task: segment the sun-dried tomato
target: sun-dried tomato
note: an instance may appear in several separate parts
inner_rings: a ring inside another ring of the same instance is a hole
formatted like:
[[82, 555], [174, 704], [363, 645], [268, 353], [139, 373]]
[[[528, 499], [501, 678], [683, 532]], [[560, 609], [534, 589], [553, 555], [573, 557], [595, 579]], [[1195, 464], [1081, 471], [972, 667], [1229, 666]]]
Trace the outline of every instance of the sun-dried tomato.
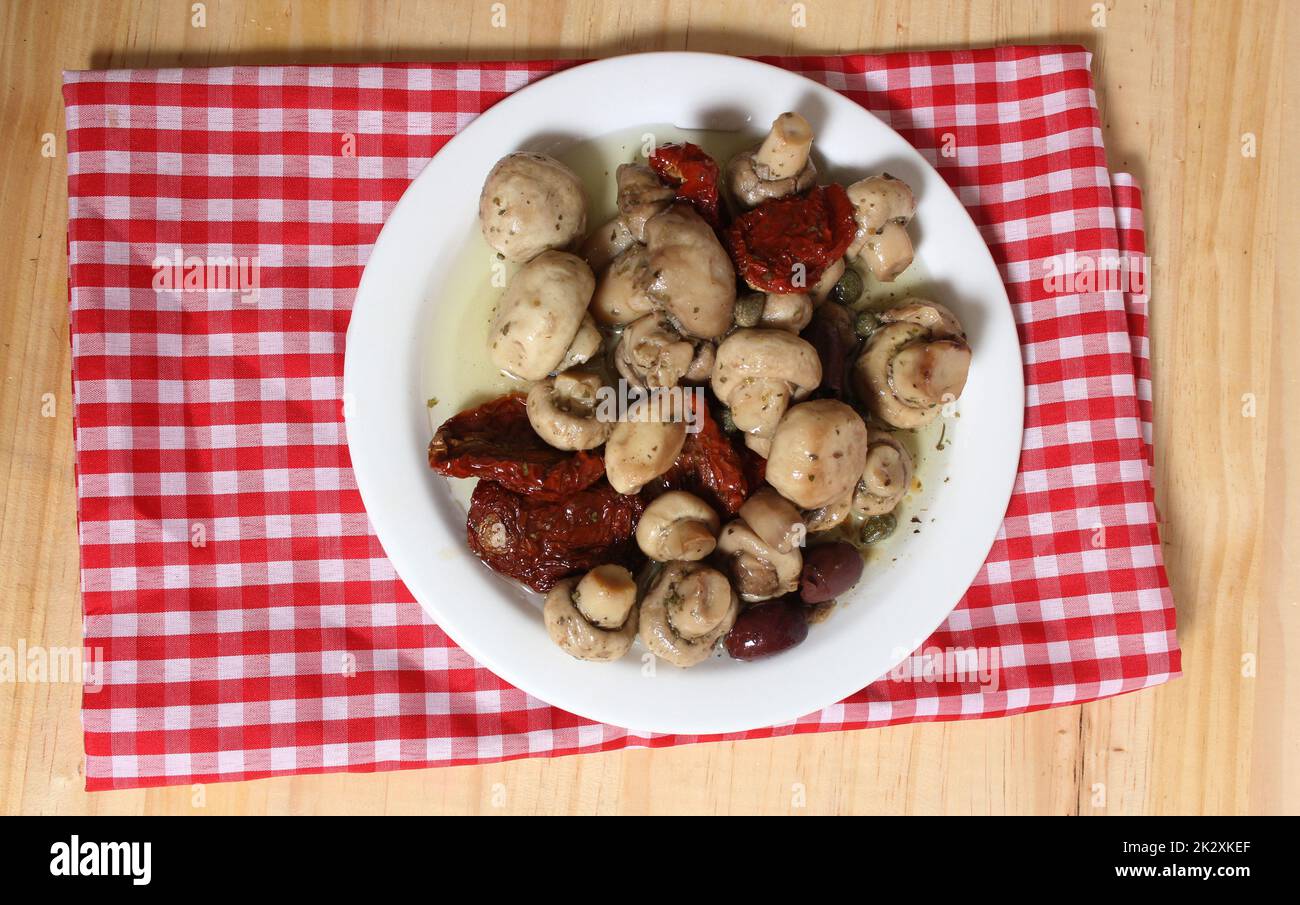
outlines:
[[566, 452], [547, 445], [535, 432], [528, 419], [524, 394], [515, 393], [505, 395], [453, 416], [438, 428], [428, 450], [429, 465], [438, 473], [451, 477], [476, 477], [497, 482], [512, 490], [540, 500], [560, 500], [595, 483], [604, 475], [604, 456], [586, 451]]
[[748, 496], [750, 487], [741, 458], [732, 442], [709, 413], [708, 406], [698, 402], [694, 396], [688, 394], [687, 398], [698, 414], [698, 433], [688, 433], [682, 450], [673, 466], [663, 476], [647, 485], [643, 494], [651, 498], [669, 490], [685, 490], [695, 494], [713, 506], [733, 516]]
[[852, 205], [843, 186], [816, 186], [804, 195], [768, 200], [735, 220], [725, 233], [726, 244], [739, 273], [748, 285], [757, 290], [781, 293], [803, 292], [814, 285], [828, 266], [844, 254], [855, 237], [856, 229]]
[[569, 495], [563, 501], [545, 501], [532, 496], [524, 496], [490, 481], [480, 481], [473, 492], [467, 520], [467, 536], [470, 549], [492, 570], [519, 581], [540, 592], [548, 591], [559, 579], [584, 572], [599, 564], [616, 563], [634, 570], [644, 561], [632, 536], [645, 504], [639, 497], [619, 495], [606, 481]]
[[706, 222], [717, 229], [721, 225], [719, 197], [719, 166], [702, 148], [690, 143], [671, 143], [658, 146], [648, 159], [649, 165], [660, 178], [676, 188], [676, 198], [689, 202]]

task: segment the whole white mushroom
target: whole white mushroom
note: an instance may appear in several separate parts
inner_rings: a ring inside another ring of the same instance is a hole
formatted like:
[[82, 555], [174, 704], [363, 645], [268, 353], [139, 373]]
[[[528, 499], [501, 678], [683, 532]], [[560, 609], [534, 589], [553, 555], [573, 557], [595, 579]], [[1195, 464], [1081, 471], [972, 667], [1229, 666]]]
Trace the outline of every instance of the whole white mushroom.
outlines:
[[834, 399], [822, 399], [801, 403], [790, 408], [777, 426], [766, 468], [766, 480], [783, 496], [801, 509], [814, 510], [839, 500], [852, 491], [861, 476], [868, 449], [868, 430], [862, 418], [849, 405]]
[[522, 263], [549, 249], [566, 247], [585, 234], [587, 226], [586, 197], [581, 181], [566, 165], [545, 154], [534, 152], [518, 152], [506, 156], [495, 164], [484, 183], [479, 202], [479, 216], [482, 233], [487, 243], [507, 260]]
[[799, 113], [787, 112], [777, 117], [760, 146], [752, 150], [739, 153], [729, 161], [725, 173], [725, 183], [735, 206], [741, 209], [752, 208], [769, 199], [779, 198], [805, 191], [815, 183], [817, 170], [810, 156], [813, 134], [811, 125]]
[[659, 562], [676, 561], [697, 561], [709, 555], [715, 549], [720, 522], [718, 515], [708, 504], [698, 497], [685, 491], [670, 491], [655, 498], [646, 508], [638, 522], [635, 535], [640, 549], [651, 559]]
[[852, 377], [856, 393], [876, 418], [895, 428], [914, 429], [926, 426], [937, 418], [944, 404], [956, 400], [962, 393], [969, 373], [972, 351], [956, 318], [947, 308], [934, 302], [917, 299], [879, 314], [880, 325], [871, 335], [853, 368]]
[[599, 351], [601, 339], [599, 332], [587, 314], [587, 306], [594, 290], [595, 280], [590, 268], [580, 257], [564, 252], [551, 250], [543, 252], [523, 266], [513, 277], [498, 305], [489, 336], [490, 357], [494, 365], [508, 373], [527, 380], [540, 380], [558, 369], [583, 362]]
[[778, 424], [790, 403], [806, 397], [820, 384], [822, 376], [820, 358], [812, 345], [785, 329], [747, 328], [734, 331], [718, 346], [710, 384], [717, 398], [730, 409], [733, 422], [745, 435], [745, 444], [761, 455], [766, 455]]
[[854, 215], [858, 228], [855, 238], [847, 252], [849, 258], [857, 257], [864, 262], [879, 282], [893, 282], [913, 261], [913, 246], [906, 229], [916, 210], [916, 199], [907, 183], [883, 173], [849, 185], [847, 194], [854, 207]]
[[559, 647], [577, 659], [596, 661], [619, 660], [630, 648], [640, 626], [636, 607], [636, 583], [626, 568], [613, 564], [597, 566], [580, 578], [573, 577], [560, 581], [548, 592], [543, 609], [543, 618], [548, 634]]

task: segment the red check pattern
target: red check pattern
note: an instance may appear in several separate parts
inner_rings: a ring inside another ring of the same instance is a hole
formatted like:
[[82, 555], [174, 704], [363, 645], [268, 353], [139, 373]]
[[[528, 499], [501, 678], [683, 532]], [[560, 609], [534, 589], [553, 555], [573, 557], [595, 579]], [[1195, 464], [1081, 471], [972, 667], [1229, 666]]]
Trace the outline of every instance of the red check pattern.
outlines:
[[[571, 63], [541, 62], [76, 72], [65, 75], [69, 164], [69, 246], [76, 454], [86, 645], [103, 657], [102, 687], [87, 686], [83, 707], [89, 790], [241, 779], [292, 773], [421, 767], [693, 742], [699, 738], [636, 735], [561, 712], [505, 684], [458, 649], [411, 600], [370, 530], [347, 459], [340, 400], [344, 337], [356, 286], [381, 224], [411, 179], [455, 132], [505, 94]], [[1068, 252], [1099, 257], [1142, 251], [1141, 200], [1132, 179], [1108, 174], [1086, 51], [1076, 46], [769, 60], [839, 90], [899, 131], [937, 167], [966, 204], [1002, 268], [1021, 333], [1028, 390], [1021, 469], [1002, 531], [968, 595], [924, 649], [983, 647], [996, 658], [997, 683], [890, 677], [817, 714], [742, 736], [753, 738], [921, 721], [998, 716], [1100, 698], [1165, 682], [1180, 673], [1174, 609], [1163, 568], [1149, 475], [1150, 397], [1145, 296], [1114, 289], [1048, 287], [1045, 261]], [[155, 288], [156, 258], [257, 259], [259, 290], [255, 305], [230, 292]]]

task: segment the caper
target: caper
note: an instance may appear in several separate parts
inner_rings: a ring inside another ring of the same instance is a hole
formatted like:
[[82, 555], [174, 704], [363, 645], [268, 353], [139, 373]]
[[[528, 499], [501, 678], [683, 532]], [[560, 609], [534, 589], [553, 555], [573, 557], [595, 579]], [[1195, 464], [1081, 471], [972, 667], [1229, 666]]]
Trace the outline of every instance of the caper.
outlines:
[[719, 422], [723, 431], [729, 433], [734, 433], [738, 431], [730, 407], [723, 407], [719, 414]]
[[857, 335], [862, 338], [868, 338], [872, 332], [876, 329], [879, 323], [878, 317], [873, 313], [869, 311], [861, 311], [856, 317], [854, 323], [854, 329]]
[[831, 298], [838, 303], [846, 305], [854, 304], [861, 297], [863, 290], [863, 280], [859, 273], [852, 267], [847, 267], [844, 273], [831, 291]]
[[755, 292], [746, 294], [737, 298], [734, 310], [734, 321], [738, 327], [747, 328], [757, 326], [761, 319], [766, 300], [764, 293]]
[[887, 514], [869, 517], [863, 524], [860, 533], [859, 538], [861, 545], [872, 545], [887, 538], [894, 533], [897, 523], [896, 517], [892, 512]]

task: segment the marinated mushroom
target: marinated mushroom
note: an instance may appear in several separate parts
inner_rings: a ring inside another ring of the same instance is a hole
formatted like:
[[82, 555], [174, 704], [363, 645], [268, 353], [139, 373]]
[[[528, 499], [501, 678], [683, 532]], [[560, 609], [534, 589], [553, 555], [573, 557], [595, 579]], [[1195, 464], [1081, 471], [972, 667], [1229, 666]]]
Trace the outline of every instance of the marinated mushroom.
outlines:
[[684, 377], [687, 382], [694, 383], [700, 383], [710, 378], [716, 359], [716, 348], [712, 342], [701, 341], [696, 344], [695, 354]]
[[580, 579], [573, 577], [561, 580], [547, 594], [542, 615], [549, 635], [558, 646], [577, 659], [596, 661], [609, 661], [619, 659], [627, 652], [637, 635], [639, 621], [636, 609], [636, 584], [627, 569], [617, 565], [601, 565], [593, 569]]
[[824, 506], [804, 512], [804, 522], [806, 529], [809, 533], [817, 533], [830, 530], [842, 524], [852, 511], [854, 498], [852, 489], [838, 498]]
[[530, 423], [537, 434], [550, 446], [564, 450], [585, 450], [594, 448], [606, 442], [612, 430], [612, 424], [596, 417], [597, 395], [603, 383], [598, 374], [569, 370], [535, 384], [528, 393], [526, 407]]
[[736, 330], [718, 346], [711, 382], [712, 389], [720, 401], [729, 408], [736, 427], [745, 433], [745, 444], [761, 455], [766, 455], [776, 428], [791, 401], [805, 398], [820, 384], [822, 376], [820, 360], [813, 346], [792, 333], [782, 330], [755, 328]]
[[731, 260], [712, 229], [688, 204], [678, 203], [648, 221], [645, 231], [650, 269], [654, 278], [648, 293], [664, 309], [681, 333], [701, 339], [716, 339], [731, 327], [735, 296], [736, 276]]
[[521, 152], [508, 155], [497, 162], [489, 173], [480, 195], [479, 216], [483, 236], [490, 246], [508, 260], [515, 262], [527, 262], [545, 250], [565, 247], [586, 232], [586, 197], [581, 181], [567, 166], [547, 155], [534, 152]]
[[904, 303], [880, 313], [879, 318], [881, 322], [909, 322], [925, 328], [936, 338], [953, 338], [965, 341], [965, 333], [959, 321], [951, 311], [941, 304], [925, 299], [910, 299]]
[[588, 361], [596, 357], [600, 351], [603, 344], [603, 336], [591, 315], [585, 314], [574, 337], [556, 369], [557, 373]]
[[686, 422], [673, 414], [660, 411], [651, 403], [615, 426], [606, 444], [605, 455], [606, 477], [613, 488], [620, 494], [635, 494], [647, 483], [669, 470], [682, 450], [686, 436]]
[[766, 480], [783, 496], [802, 509], [809, 510], [826, 506], [840, 499], [854, 488], [859, 479], [868, 448], [868, 432], [862, 418], [848, 405], [833, 399], [819, 399], [795, 405], [785, 414], [776, 430], [766, 468]]
[[809, 324], [813, 315], [813, 304], [809, 295], [802, 293], [783, 294], [779, 293], [766, 293], [763, 308], [758, 325], [765, 328], [779, 329], [798, 334]]
[[645, 242], [645, 227], [649, 220], [669, 207], [675, 196], [675, 189], [663, 184], [655, 173], [648, 166], [641, 164], [622, 164], [616, 170], [617, 194], [617, 204], [622, 222], [636, 241]]
[[[543, 252], [523, 266], [514, 276], [499, 303], [489, 336], [491, 360], [495, 366], [515, 376], [529, 380], [539, 380], [556, 370], [568, 358], [566, 366], [576, 363], [577, 355], [569, 355], [570, 348], [583, 330], [583, 343], [589, 345], [590, 336], [585, 330], [586, 310], [596, 283], [591, 271], [583, 260], [572, 254], [551, 250]], [[594, 339], [599, 348], [598, 330]]]
[[868, 451], [864, 470], [856, 486], [852, 500], [852, 509], [860, 515], [869, 517], [883, 515], [893, 511], [905, 495], [910, 485], [913, 467], [912, 458], [904, 446], [892, 435], [884, 431], [870, 430]]
[[587, 262], [594, 272], [601, 272], [617, 257], [637, 242], [619, 215], [589, 233], [580, 250], [580, 254]]
[[738, 517], [766, 544], [780, 553], [788, 553], [802, 546], [804, 539], [804, 524], [800, 513], [791, 503], [770, 487], [763, 487], [750, 496], [738, 511]]
[[829, 298], [836, 285], [844, 275], [847, 267], [844, 258], [839, 258], [826, 268], [810, 290], [810, 294], [814, 305], [819, 305]]
[[636, 538], [639, 548], [651, 559], [659, 562], [700, 560], [712, 553], [716, 546], [720, 520], [716, 512], [699, 497], [684, 491], [669, 491], [654, 499], [644, 511], [636, 529]]
[[590, 313], [599, 324], [609, 327], [626, 325], [652, 312], [655, 308], [655, 301], [650, 297], [649, 292], [653, 277], [649, 267], [649, 259], [645, 247], [638, 244], [630, 247], [618, 255], [600, 275], [590, 305]]
[[797, 113], [788, 112], [782, 114], [773, 122], [768, 134], [758, 148], [738, 154], [728, 163], [725, 175], [726, 185], [737, 207], [744, 209], [752, 208], [769, 199], [779, 198], [805, 191], [815, 182], [817, 170], [810, 157], [813, 134], [810, 124]]
[[957, 320], [944, 306], [925, 300], [915, 300], [880, 314], [881, 326], [872, 333], [854, 366], [852, 375], [857, 395], [877, 418], [896, 429], [918, 429], [930, 423], [940, 414], [942, 405], [959, 398], [969, 373], [971, 350]]
[[723, 526], [717, 545], [717, 552], [725, 561], [727, 570], [741, 599], [747, 602], [754, 602], [782, 595], [797, 589], [802, 566], [802, 554], [798, 546], [792, 546], [788, 551], [782, 552], [759, 536], [745, 521], [738, 519]]
[[628, 325], [624, 330], [615, 351], [615, 364], [620, 374], [636, 387], [667, 388], [676, 386], [687, 375], [696, 356], [695, 344], [683, 338], [663, 315], [650, 314]]
[[696, 665], [709, 657], [719, 641], [733, 626], [739, 611], [739, 599], [725, 576], [715, 569], [697, 562], [672, 561], [666, 564], [653, 581], [641, 603], [639, 619], [640, 638], [651, 653], [673, 665], [684, 668]]
[[914, 215], [916, 205], [913, 193], [907, 183], [885, 174], [862, 180], [849, 186], [846, 192], [854, 206], [854, 216], [859, 230], [847, 253], [848, 257], [860, 257], [878, 281], [891, 282], [909, 266], [913, 258], [913, 246], [905, 227]]

